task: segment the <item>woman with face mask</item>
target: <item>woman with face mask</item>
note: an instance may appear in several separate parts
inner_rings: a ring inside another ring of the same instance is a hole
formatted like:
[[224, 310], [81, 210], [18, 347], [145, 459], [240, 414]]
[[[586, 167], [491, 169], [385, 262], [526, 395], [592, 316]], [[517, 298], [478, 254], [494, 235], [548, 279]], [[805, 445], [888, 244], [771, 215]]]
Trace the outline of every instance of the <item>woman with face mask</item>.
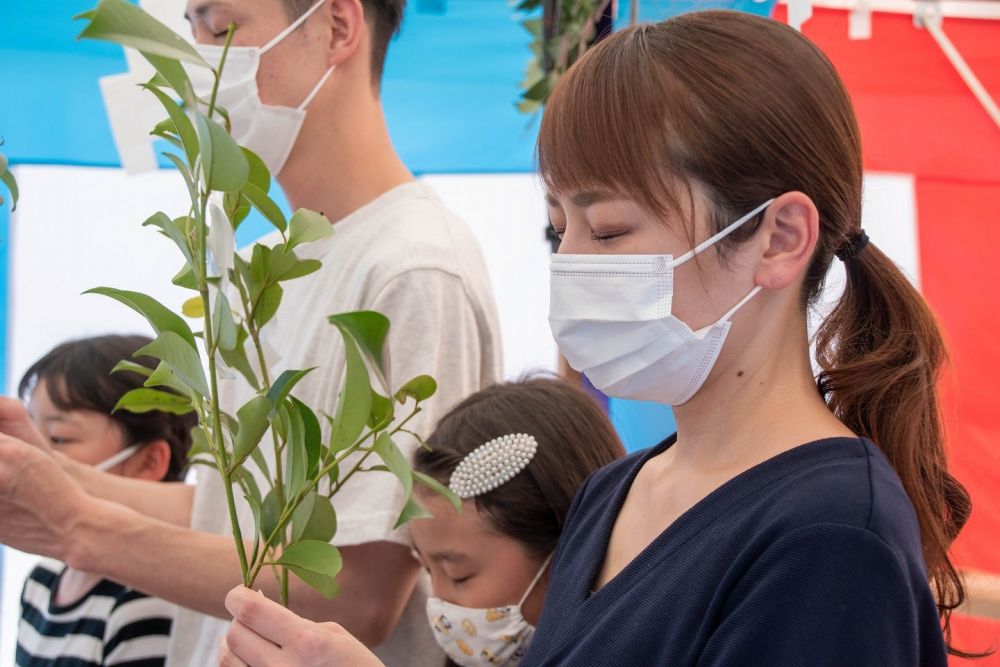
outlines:
[[[861, 229], [863, 171], [859, 131], [847, 93], [831, 64], [806, 38], [786, 25], [741, 13], [712, 11], [627, 28], [603, 40], [558, 81], [542, 121], [538, 150], [552, 224], [563, 241], [552, 261], [550, 322], [559, 347], [571, 365], [612, 396], [672, 404], [678, 432], [660, 445], [612, 464], [589, 478], [571, 508], [554, 560], [542, 616], [522, 665], [821, 666], [946, 666], [950, 616], [965, 594], [947, 551], [972, 511], [968, 493], [947, 471], [936, 386], [945, 351], [934, 317], [916, 289]], [[846, 268], [846, 290], [814, 335], [816, 372], [811, 359], [808, 317], [834, 260]], [[326, 648], [365, 665], [355, 643], [338, 628], [322, 628]]]
[[[427, 600], [427, 618], [437, 642], [448, 657], [447, 665], [518, 665], [532, 639], [549, 580], [549, 565], [574, 496], [589, 475], [625, 454], [612, 427], [591, 396], [559, 379], [535, 378], [491, 386], [467, 398], [443, 418], [427, 441], [430, 449], [417, 450], [413, 469], [449, 486], [462, 500], [461, 514], [442, 496], [418, 488], [418, 500], [434, 517], [410, 523], [415, 555], [429, 574], [433, 596]], [[240, 622], [240, 612], [222, 650], [221, 665], [300, 664], [304, 665], [349, 664], [320, 644], [289, 646], [286, 653], [275, 653], [257, 632]], [[299, 618], [245, 589], [235, 589], [228, 601], [234, 610], [263, 604], [269, 632], [320, 632], [322, 627]], [[372, 664], [381, 664], [373, 655], [364, 656]], [[268, 616], [278, 614], [276, 624]]]

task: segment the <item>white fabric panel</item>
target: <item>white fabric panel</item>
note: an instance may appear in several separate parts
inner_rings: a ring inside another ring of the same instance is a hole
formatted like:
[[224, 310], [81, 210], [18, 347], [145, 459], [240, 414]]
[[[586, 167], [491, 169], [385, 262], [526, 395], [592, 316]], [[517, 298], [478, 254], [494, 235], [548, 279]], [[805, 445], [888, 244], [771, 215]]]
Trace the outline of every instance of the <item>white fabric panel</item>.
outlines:
[[[864, 202], [862, 216], [862, 225], [874, 245], [895, 261], [919, 289], [919, 260], [915, 184], [912, 175], [904, 174], [866, 173], [864, 184]], [[830, 310], [844, 289], [845, 274], [842, 262], [835, 259], [829, 272], [825, 289], [813, 317], [813, 321]]]
[[[98, 286], [120, 287], [150, 294], [176, 310], [190, 293], [169, 284], [181, 263], [174, 245], [141, 222], [158, 209], [173, 216], [183, 214], [186, 195], [180, 177], [168, 170], [127, 177], [121, 170], [71, 167], [27, 166], [16, 169], [23, 199], [11, 221], [12, 242], [7, 387], [10, 392], [27, 367], [55, 345], [65, 340], [103, 333], [150, 332], [142, 317], [115, 301], [98, 295], [80, 295], [84, 290]], [[548, 245], [544, 238], [546, 219], [544, 203], [534, 175], [431, 176], [425, 179], [452, 209], [471, 226], [483, 250], [496, 295], [505, 350], [505, 374], [512, 377], [532, 368], [555, 369], [556, 353], [547, 322], [548, 296]], [[0, 608], [0, 665], [13, 665], [20, 586], [36, 559], [8, 550], [4, 551], [3, 598]]]

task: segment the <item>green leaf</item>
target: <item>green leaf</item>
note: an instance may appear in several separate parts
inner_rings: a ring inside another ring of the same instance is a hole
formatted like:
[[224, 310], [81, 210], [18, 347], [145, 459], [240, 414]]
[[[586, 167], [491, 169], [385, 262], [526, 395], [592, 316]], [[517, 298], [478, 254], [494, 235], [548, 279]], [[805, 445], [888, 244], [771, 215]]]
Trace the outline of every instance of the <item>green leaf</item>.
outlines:
[[525, 30], [526, 30], [535, 37], [539, 37], [542, 35], [543, 21], [541, 18], [525, 19], [521, 23]]
[[284, 550], [277, 562], [286, 568], [312, 587], [328, 598], [336, 595], [339, 589], [334, 579], [342, 567], [342, 560], [339, 550], [327, 542], [315, 540], [304, 540], [291, 545]]
[[292, 252], [286, 250], [285, 244], [278, 244], [267, 253], [266, 270], [269, 281], [284, 281], [304, 276], [314, 272], [321, 268], [321, 262], [311, 259], [301, 260]]
[[187, 164], [178, 156], [172, 153], [166, 152], [160, 153], [172, 162], [177, 170], [181, 174], [187, 188], [191, 200], [196, 200], [198, 196], [192, 176], [191, 171]]
[[[157, 73], [155, 79], [157, 83], [162, 82], [174, 90], [189, 107], [194, 108], [197, 100], [187, 72], [179, 61], [149, 53], [142, 53], [143, 57], [153, 66]], [[155, 85], [151, 81], [149, 85]]]
[[166, 363], [179, 379], [192, 389], [204, 396], [210, 394], [197, 350], [183, 338], [172, 331], [162, 331], [154, 341], [136, 352], [133, 356], [145, 355], [154, 357]]
[[216, 296], [212, 320], [212, 325], [214, 336], [214, 340], [220, 350], [232, 350], [236, 347], [238, 339], [236, 326], [228, 299], [225, 294], [220, 291]]
[[258, 506], [263, 502], [263, 498], [253, 474], [244, 468], [238, 468], [234, 473], [233, 477], [245, 492], [245, 495], [254, 500]]
[[249, 164], [241, 148], [224, 128], [217, 122], [200, 113], [195, 113], [195, 125], [201, 151], [201, 162], [208, 190], [228, 192], [238, 191], [246, 184], [249, 174]]
[[152, 297], [136, 292], [105, 287], [99, 287], [83, 292], [87, 294], [99, 294], [113, 298], [137, 312], [147, 320], [157, 334], [168, 332], [174, 333], [191, 347], [193, 352], [196, 344], [194, 335], [186, 322], [178, 315], [164, 306]]
[[373, 450], [382, 460], [391, 473], [398, 478], [403, 485], [405, 498], [409, 499], [411, 495], [413, 482], [412, 470], [406, 457], [396, 445], [388, 432], [382, 432], [376, 440]]
[[540, 80], [529, 88], [523, 95], [524, 99], [528, 101], [543, 102], [548, 98], [551, 88], [551, 84], [549, 78], [546, 77]]
[[285, 370], [274, 382], [267, 393], [268, 399], [276, 406], [282, 404], [300, 380], [317, 367], [312, 367], [304, 370]]
[[329, 316], [330, 323], [337, 327], [345, 337], [351, 337], [357, 344], [363, 358], [367, 361], [381, 386], [387, 393], [391, 391], [388, 379], [388, 369], [389, 355], [387, 345], [390, 322], [383, 314], [372, 311], [357, 311]]
[[190, 397], [191, 392], [190, 388], [177, 378], [166, 362], [161, 361], [144, 383], [144, 387], [167, 387], [184, 396]]
[[263, 291], [254, 311], [254, 321], [258, 329], [262, 327], [270, 321], [276, 313], [281, 301], [283, 290], [279, 284], [271, 284]]
[[294, 396], [290, 396], [289, 399], [301, 417], [304, 431], [304, 442], [307, 455], [307, 476], [311, 479], [315, 477], [318, 471], [323, 449], [322, 438], [319, 422], [314, 412], [309, 407]]
[[[0, 182], [4, 183], [10, 193], [12, 206], [12, 211], [16, 209], [19, 196], [19, 189], [12, 173], [7, 167], [7, 159], [0, 153], [0, 157], [3, 161], [2, 169], [0, 167]], [[0, 204], [3, 204], [3, 198], [0, 196]]]
[[372, 391], [372, 407], [367, 425], [371, 430], [376, 431], [381, 430], [387, 426], [392, 422], [394, 415], [394, 406], [393, 401], [377, 392]]
[[171, 282], [179, 287], [183, 287], [186, 289], [198, 290], [198, 280], [191, 269], [191, 267], [186, 264], [184, 266], [170, 281]]
[[245, 147], [241, 147], [249, 165], [248, 183], [253, 185], [262, 191], [266, 193], [270, 191], [271, 181], [271, 175], [269, 169], [261, 158], [255, 152]]
[[417, 482], [442, 496], [454, 506], [457, 512], [461, 512], [462, 504], [462, 500], [446, 486], [442, 484], [435, 479], [414, 469], [412, 472], [413, 479]]
[[[188, 265], [193, 267], [194, 263], [191, 247], [187, 233], [188, 217], [172, 219], [162, 212], [157, 212], [144, 222], [142, 226], [153, 226], [159, 228], [163, 234], [172, 240], [181, 251]], [[195, 289], [197, 289], [197, 283], [195, 283]]]
[[181, 60], [205, 67], [209, 66], [191, 44], [154, 18], [138, 6], [123, 0], [101, 0], [97, 7], [73, 18], [89, 20], [88, 24], [78, 36], [77, 39], [92, 39], [112, 42], [124, 46], [133, 48], [145, 54], [157, 55], [172, 59]]
[[244, 496], [251, 509], [254, 520], [254, 536], [253, 540], [254, 550], [253, 552], [255, 556], [260, 543], [262, 532], [262, 516], [261, 501], [256, 500], [245, 492]]
[[433, 518], [433, 515], [429, 512], [413, 498], [409, 498], [400, 514], [394, 527], [396, 530], [412, 520], [418, 519]]
[[249, 264], [249, 270], [253, 282], [258, 284], [263, 285], [267, 282], [269, 270], [269, 263], [271, 251], [269, 248], [261, 244], [253, 244], [251, 260]]
[[267, 542], [267, 546], [272, 546], [280, 540], [281, 534], [275, 532], [277, 525], [282, 513], [283, 507], [280, 501], [276, 487], [265, 496], [264, 501], [261, 506], [261, 534], [265, 540], [272, 538]]
[[344, 381], [339, 395], [336, 413], [331, 422], [331, 438], [329, 448], [331, 452], [338, 452], [351, 446], [361, 434], [371, 414], [372, 400], [372, 392], [368, 373], [354, 339], [348, 335], [344, 334], [346, 368]]
[[258, 395], [252, 398], [237, 411], [237, 419], [240, 426], [235, 439], [233, 459], [231, 463], [232, 467], [240, 465], [259, 444], [269, 425], [269, 416], [272, 410], [273, 406], [266, 396]]
[[211, 447], [207, 432], [204, 427], [199, 425], [192, 428], [192, 445], [189, 451], [189, 459], [193, 459], [196, 455], [207, 454], [211, 455]]
[[293, 514], [292, 525], [292, 541], [297, 542], [303, 540], [315, 540], [323, 542], [330, 542], [336, 534], [337, 526], [337, 516], [331, 500], [327, 497], [312, 492], [300, 505]]
[[117, 363], [110, 373], [125, 372], [133, 372], [148, 378], [154, 370], [146, 365], [127, 360], [122, 360]]
[[[196, 131], [190, 119], [183, 110], [172, 98], [155, 86], [145, 84], [143, 87], [155, 96], [168, 113], [170, 124], [179, 138], [189, 164], [194, 164], [199, 152], [199, 145]], [[178, 65], [178, 67], [186, 82], [187, 78], [183, 72], [183, 68]]]
[[437, 389], [437, 384], [433, 377], [426, 375], [422, 375], [412, 379], [403, 386], [395, 395], [395, 400], [402, 404], [406, 402], [407, 398], [412, 398], [418, 402], [424, 401], [432, 397], [435, 393]]
[[242, 188], [242, 192], [256, 209], [277, 229], [283, 233], [287, 227], [287, 222], [283, 213], [280, 208], [269, 196], [267, 192], [260, 188], [256, 185], [248, 182]]
[[293, 497], [301, 490], [307, 476], [308, 456], [305, 445], [304, 425], [300, 414], [295, 407], [286, 405], [284, 411], [287, 417], [288, 423], [287, 436], [285, 442], [286, 463], [285, 470], [285, 491], [288, 496]]
[[248, 334], [242, 325], [236, 325], [237, 336], [236, 345], [230, 350], [220, 348], [219, 352], [227, 366], [239, 372], [256, 391], [260, 388], [259, 382], [246, 354], [245, 342], [248, 338]]
[[204, 304], [201, 296], [194, 296], [185, 301], [182, 305], [181, 310], [183, 315], [192, 319], [199, 319], [204, 317]]
[[323, 266], [319, 260], [309, 259], [304, 260], [297, 260], [292, 267], [285, 271], [276, 279], [282, 281], [291, 280], [309, 275], [317, 271]]
[[181, 415], [189, 413], [193, 410], [190, 400], [186, 397], [172, 393], [148, 388], [138, 388], [129, 391], [123, 395], [115, 406], [112, 413], [122, 409], [134, 413], [145, 413], [153, 411], [158, 411]]
[[333, 225], [323, 214], [305, 209], [298, 209], [293, 215], [289, 224], [290, 230], [289, 238], [284, 250], [288, 251], [300, 244], [314, 241], [332, 236], [333, 232]]
[[253, 460], [262, 474], [267, 479], [271, 479], [270, 470], [263, 452], [262, 448], [258, 447], [251, 450], [250, 458]]
[[[248, 162], [249, 170], [247, 185], [254, 186], [264, 193], [269, 192], [271, 180], [270, 172], [257, 154], [245, 147], [241, 147]], [[224, 207], [229, 218], [233, 224], [234, 230], [239, 228], [240, 223], [248, 216], [253, 204], [243, 191], [236, 193], [226, 193], [224, 200]]]

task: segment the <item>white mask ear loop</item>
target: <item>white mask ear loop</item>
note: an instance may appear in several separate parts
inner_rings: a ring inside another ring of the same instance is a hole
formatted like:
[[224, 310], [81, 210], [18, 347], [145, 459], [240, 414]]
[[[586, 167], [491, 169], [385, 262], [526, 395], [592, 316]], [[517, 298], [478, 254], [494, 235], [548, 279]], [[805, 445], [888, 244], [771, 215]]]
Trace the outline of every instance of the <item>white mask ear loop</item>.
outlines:
[[744, 305], [759, 292], [761, 291], [762, 287], [757, 285], [742, 299], [731, 309], [716, 322], [716, 325], [724, 323], [727, 321]]
[[684, 254], [674, 259], [672, 263], [675, 267], [689, 260], [696, 255], [713, 245], [767, 208], [775, 200], [772, 198], [744, 216], [734, 222], [719, 232], [703, 242], [697, 245], [691, 250]]
[[274, 47], [299, 27], [327, 1], [325, 0], [319, 0], [315, 4], [270, 41], [265, 46], [261, 47], [259, 53], [262, 55]]
[[553, 551], [545, 560], [542, 566], [534, 578], [526, 591], [520, 600], [517, 606], [521, 607], [534, 589], [545, 573], [554, 555]]
[[142, 446], [142, 444], [135, 444], [124, 449], [102, 462], [95, 465], [94, 468], [99, 471], [105, 472], [113, 468], [127, 460], [137, 452]]
[[298, 108], [299, 112], [305, 110], [322, 88], [323, 86], [332, 74], [336, 67], [336, 65], [332, 65], [325, 73], [314, 88], [300, 105]]

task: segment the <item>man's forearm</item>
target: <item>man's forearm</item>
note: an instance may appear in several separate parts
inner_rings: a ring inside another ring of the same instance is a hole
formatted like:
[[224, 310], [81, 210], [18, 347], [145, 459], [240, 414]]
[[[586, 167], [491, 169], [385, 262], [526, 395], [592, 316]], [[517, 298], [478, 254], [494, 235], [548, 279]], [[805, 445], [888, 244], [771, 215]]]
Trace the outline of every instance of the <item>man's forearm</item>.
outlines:
[[177, 526], [188, 527], [190, 523], [194, 494], [194, 487], [180, 482], [152, 482], [147, 480], [135, 479], [99, 471], [91, 466], [79, 463], [62, 454], [54, 454], [61, 465], [91, 496], [123, 505], [143, 515]]
[[[95, 499], [74, 529], [67, 552], [67, 563], [73, 567], [100, 575], [190, 609], [223, 618], [229, 618], [223, 602], [228, 591], [242, 582], [238, 557], [231, 537], [195, 531], [157, 520], [111, 502]], [[371, 646], [383, 641], [395, 626], [415, 585], [420, 570], [402, 545], [381, 542], [342, 549], [344, 568], [338, 578], [342, 593], [330, 601], [292, 576], [291, 608], [299, 614], [316, 621], [336, 621]], [[263, 570], [254, 587], [261, 590], [272, 600], [278, 599], [275, 577]]]

